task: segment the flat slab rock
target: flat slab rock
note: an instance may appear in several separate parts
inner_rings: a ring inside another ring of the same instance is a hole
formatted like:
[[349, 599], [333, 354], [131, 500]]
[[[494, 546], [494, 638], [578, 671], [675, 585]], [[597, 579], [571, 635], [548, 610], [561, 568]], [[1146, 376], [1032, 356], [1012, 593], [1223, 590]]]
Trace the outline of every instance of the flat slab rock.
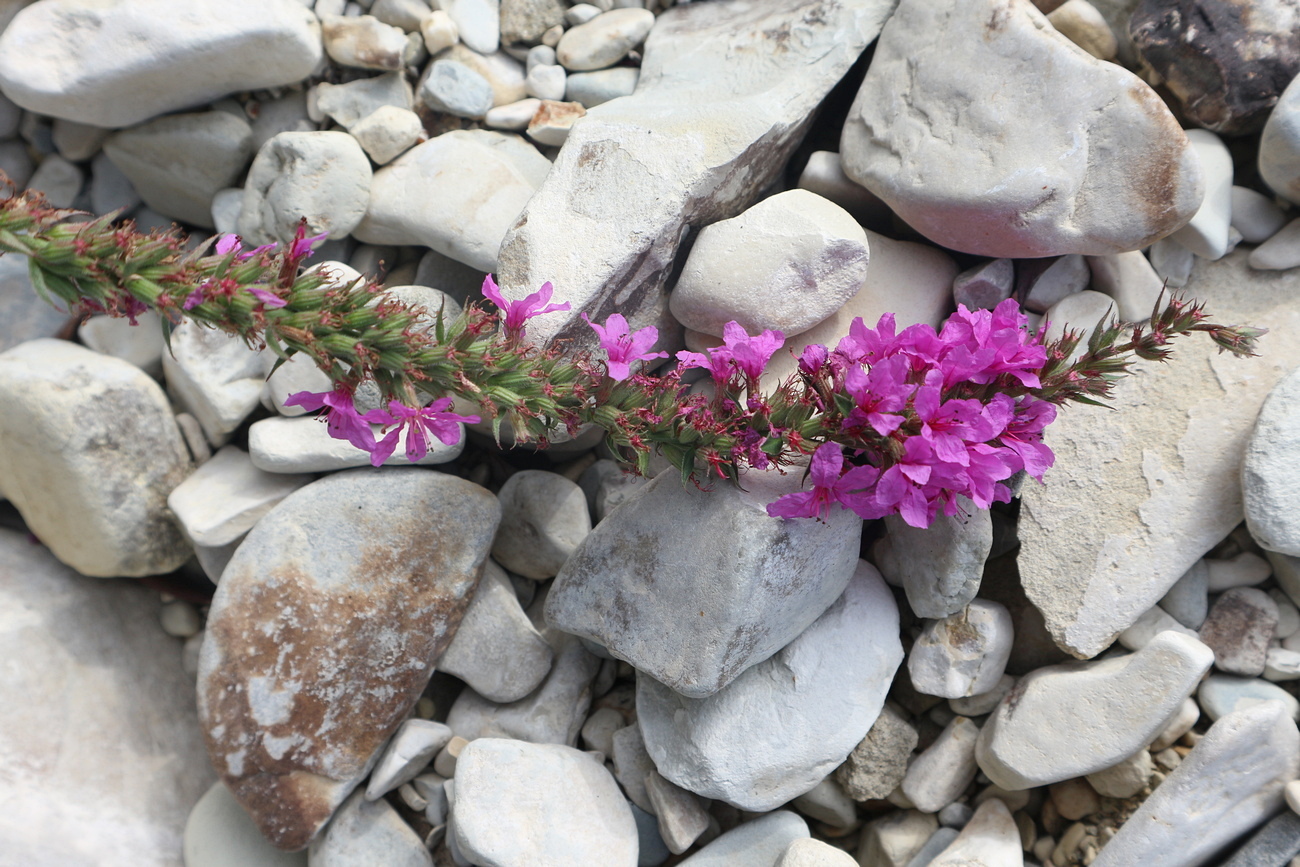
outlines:
[[548, 314], [530, 323], [529, 337], [541, 344], [564, 338], [577, 348], [595, 348], [594, 333], [579, 316], [583, 311], [599, 322], [615, 311], [625, 315], [634, 329], [667, 320], [663, 289], [686, 227], [733, 217], [750, 205], [779, 172], [807, 128], [814, 109], [878, 33], [894, 0], [813, 0], [795, 5], [781, 0], [728, 0], [676, 6], [659, 15], [646, 43], [636, 92], [594, 107], [572, 127], [548, 177], [505, 238], [500, 255], [500, 283], [506, 299], [521, 299], [547, 279], [555, 282], [557, 300], [573, 304], [567, 313]]
[[1056, 465], [1046, 473], [1046, 485], [1025, 484], [1017, 533], [1021, 541], [1018, 564], [1025, 592], [1044, 616], [1049, 631], [1062, 648], [1079, 657], [1094, 657], [1155, 603], [1199, 559], [1244, 519], [1240, 462], [1259, 411], [1273, 386], [1300, 364], [1300, 272], [1260, 272], [1249, 269], [1245, 250], [1213, 262], [1198, 261], [1187, 290], [1205, 301], [1212, 321], [1258, 325], [1271, 329], [1260, 340], [1259, 358], [1243, 359], [1222, 353], [1199, 333], [1179, 340], [1169, 364], [1137, 362], [1132, 375], [1117, 383], [1109, 408], [1069, 406], [1046, 431], [1045, 441], [1056, 453]]
[[231, 559], [212, 604], [200, 659], [198, 708], [214, 766], [269, 840], [285, 850], [305, 847], [367, 772], [379, 749], [413, 707], [468, 605], [500, 517], [500, 507], [488, 491], [450, 475], [414, 468], [344, 471], [297, 490], [257, 523]]

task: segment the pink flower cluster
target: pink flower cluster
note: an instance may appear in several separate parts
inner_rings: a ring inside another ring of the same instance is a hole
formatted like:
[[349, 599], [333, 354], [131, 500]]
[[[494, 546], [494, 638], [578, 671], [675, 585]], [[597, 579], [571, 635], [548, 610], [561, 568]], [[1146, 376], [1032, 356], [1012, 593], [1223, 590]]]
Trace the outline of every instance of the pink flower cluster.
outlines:
[[[448, 411], [453, 403], [451, 398], [441, 398], [423, 408], [412, 408], [395, 401], [389, 402], [389, 410], [375, 409], [363, 415], [356, 410], [352, 394], [347, 388], [340, 386], [327, 393], [298, 392], [285, 399], [285, 406], [299, 406], [308, 410], [326, 409], [325, 419], [331, 437], [348, 441], [357, 448], [369, 453], [372, 466], [379, 467], [393, 455], [403, 429], [406, 433], [405, 456], [413, 464], [424, 458], [428, 451], [428, 439], [430, 435], [445, 444], [452, 445], [460, 441], [460, 423], [478, 423], [480, 416], [465, 416]], [[370, 424], [379, 424], [392, 427], [380, 441], [376, 440]]]
[[1026, 320], [1012, 299], [991, 311], [960, 308], [937, 334], [929, 325], [914, 325], [898, 333], [892, 313], [884, 315], [873, 330], [858, 319], [832, 352], [819, 345], [807, 347], [800, 357], [801, 373], [820, 387], [819, 394], [843, 393], [850, 399], [841, 432], [871, 448], [856, 450], [856, 462], [846, 472], [841, 445], [825, 442], [813, 454], [809, 473], [814, 490], [784, 496], [768, 507], [769, 515], [784, 517], [824, 517], [836, 502], [867, 520], [897, 513], [911, 526], [927, 527], [940, 510], [950, 515], [959, 511], [958, 494], [967, 497], [979, 508], [1010, 500], [1011, 493], [1004, 481], [1023, 469], [1039, 480], [1053, 461], [1052, 451], [1042, 443], [1042, 430], [1056, 417], [1054, 405], [1027, 395], [1014, 398], [996, 387], [997, 383], [1039, 387], [1038, 373], [1047, 361], [1044, 347], [1026, 329]]

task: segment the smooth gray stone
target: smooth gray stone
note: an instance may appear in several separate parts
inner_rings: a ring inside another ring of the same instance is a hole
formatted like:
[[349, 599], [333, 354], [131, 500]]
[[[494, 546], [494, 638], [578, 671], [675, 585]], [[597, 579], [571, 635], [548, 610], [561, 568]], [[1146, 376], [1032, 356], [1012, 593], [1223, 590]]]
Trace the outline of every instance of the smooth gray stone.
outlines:
[[250, 349], [240, 338], [187, 318], [171, 332], [170, 351], [163, 354], [163, 368], [169, 393], [178, 404], [198, 420], [209, 443], [218, 447], [228, 442], [231, 435], [257, 407], [265, 378], [275, 359], [269, 350], [257, 351]]
[[503, 509], [503, 517], [493, 548], [493, 558], [506, 568], [525, 577], [542, 580], [554, 577], [591, 531], [591, 521], [584, 495], [576, 483], [557, 473], [538, 470], [522, 470], [511, 476], [497, 493]]
[[275, 848], [265, 839], [239, 803], [221, 783], [217, 781], [191, 810], [184, 829], [183, 854], [185, 867], [302, 867], [309, 867], [307, 851], [289, 853]]
[[419, 98], [425, 105], [434, 110], [472, 119], [481, 119], [493, 106], [493, 90], [487, 79], [466, 65], [454, 60], [437, 60], [420, 86]]
[[429, 764], [437, 753], [444, 748], [453, 736], [450, 727], [436, 721], [413, 718], [405, 721], [384, 748], [376, 763], [365, 791], [366, 800], [374, 801], [418, 776]]
[[312, 482], [314, 476], [266, 473], [254, 467], [248, 455], [235, 446], [224, 446], [168, 495], [168, 505], [192, 542], [205, 547], [215, 548], [235, 544], [267, 513], [292, 492]]
[[887, 534], [873, 547], [872, 556], [882, 574], [892, 583], [904, 587], [910, 607], [919, 618], [942, 619], [963, 610], [976, 596], [993, 540], [991, 516], [988, 511], [976, 508], [968, 499], [960, 498], [966, 515], [937, 516], [929, 528], [913, 528], [897, 516], [886, 516]]
[[1300, 702], [1286, 690], [1266, 680], [1217, 673], [1209, 676], [1201, 683], [1197, 691], [1197, 699], [1203, 712], [1212, 720], [1217, 720], [1237, 710], [1242, 710], [1264, 701], [1275, 700], [1286, 706], [1294, 719], [1300, 720]]
[[433, 858], [421, 839], [386, 800], [369, 801], [359, 789], [346, 800], [321, 834], [311, 844], [308, 855], [310, 867], [365, 867], [382, 864], [386, 867], [433, 867]]
[[933, 833], [920, 850], [911, 859], [906, 862], [906, 867], [928, 867], [935, 858], [952, 844], [959, 834], [958, 829], [950, 827], [940, 827]]
[[1264, 867], [1268, 865], [1284, 865], [1300, 852], [1300, 816], [1290, 810], [1286, 810], [1267, 823], [1255, 833], [1225, 861], [1221, 862], [1221, 867]]
[[1264, 548], [1291, 556], [1300, 556], [1300, 421], [1300, 366], [1276, 384], [1264, 402], [1247, 443], [1241, 478], [1246, 521], [1253, 538]]
[[638, 835], [638, 867], [658, 867], [674, 854], [669, 850], [659, 833], [657, 817], [628, 802], [636, 823]]
[[608, 69], [586, 72], [574, 72], [567, 75], [565, 99], [569, 101], [578, 102], [588, 109], [620, 97], [631, 95], [636, 88], [640, 72], [638, 68], [616, 67]]
[[693, 855], [680, 862], [678, 867], [764, 867], [775, 864], [777, 860], [794, 840], [810, 837], [809, 830], [803, 818], [790, 811], [780, 810], [750, 820], [723, 834]]
[[954, 303], [965, 305], [969, 309], [991, 309], [1011, 296], [1015, 282], [1015, 271], [1013, 259], [993, 259], [962, 272], [954, 279], [953, 288]]
[[1160, 601], [1159, 606], [1185, 627], [1198, 630], [1208, 614], [1208, 585], [1209, 571], [1204, 559], [1199, 559], [1179, 578]]

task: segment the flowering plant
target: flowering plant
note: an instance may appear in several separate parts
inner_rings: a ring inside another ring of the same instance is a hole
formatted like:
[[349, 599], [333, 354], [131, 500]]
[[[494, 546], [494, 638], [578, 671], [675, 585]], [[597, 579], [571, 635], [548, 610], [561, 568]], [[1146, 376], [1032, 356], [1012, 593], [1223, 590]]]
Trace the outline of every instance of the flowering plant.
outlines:
[[[545, 444], [558, 428], [573, 434], [590, 423], [604, 430], [610, 447], [644, 473], [655, 450], [697, 483], [710, 474], [737, 482], [746, 468], [781, 470], [806, 463], [812, 490], [785, 495], [767, 508], [774, 517], [819, 517], [840, 506], [868, 519], [896, 513], [913, 526], [927, 526], [937, 513], [953, 514], [962, 495], [981, 507], [1011, 498], [1008, 481], [1021, 470], [1040, 480], [1053, 459], [1041, 435], [1064, 402], [1097, 403], [1135, 358], [1164, 359], [1170, 338], [1199, 330], [1236, 355], [1250, 355], [1262, 330], [1209, 323], [1201, 305], [1176, 298], [1157, 304], [1149, 322], [1128, 325], [1102, 320], [1083, 346], [1077, 332], [1046, 343], [1009, 299], [992, 311], [959, 309], [939, 330], [917, 324], [899, 331], [891, 314], [870, 328], [859, 318], [835, 347], [808, 345], [798, 359], [798, 371], [765, 395], [762, 376], [785, 340], [779, 331], [750, 335], [734, 321], [725, 327], [722, 344], [703, 353], [682, 351], [662, 376], [633, 366], [665, 357], [653, 326], [635, 330], [616, 312], [601, 325], [582, 315], [596, 333], [604, 357], [526, 343], [527, 320], [570, 307], [553, 303], [550, 283], [520, 301], [508, 301], [489, 275], [482, 293], [499, 311], [472, 304], [452, 320], [398, 301], [364, 279], [341, 285], [301, 266], [315, 240], [301, 228], [293, 243], [245, 249], [231, 234], [187, 250], [176, 231], [143, 234], [106, 216], [72, 223], [76, 212], [52, 209], [30, 192], [0, 201], [0, 251], [28, 255], [33, 284], [46, 299], [77, 313], [98, 312], [131, 318], [155, 309], [168, 330], [186, 316], [239, 336], [251, 347], [268, 348], [282, 361], [301, 352], [331, 377], [332, 392], [293, 394], [286, 403], [322, 412], [332, 436], [347, 440], [383, 464], [405, 434], [405, 456], [414, 462], [426, 455], [429, 438], [457, 443], [463, 424], [488, 419], [497, 437], [507, 419], [517, 439]], [[363, 381], [377, 385], [388, 408], [359, 413], [352, 396]], [[691, 390], [680, 377], [692, 368], [703, 368], [713, 379], [712, 393]], [[452, 395], [479, 405], [482, 416], [452, 413]], [[377, 441], [370, 424], [386, 426]]]

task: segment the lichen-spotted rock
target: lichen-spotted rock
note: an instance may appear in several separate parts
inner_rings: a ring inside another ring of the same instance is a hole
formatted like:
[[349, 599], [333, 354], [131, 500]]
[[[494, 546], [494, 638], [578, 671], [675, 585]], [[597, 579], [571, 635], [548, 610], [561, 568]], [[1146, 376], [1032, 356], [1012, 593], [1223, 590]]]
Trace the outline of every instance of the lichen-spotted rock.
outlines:
[[355, 469], [336, 474], [295, 491], [256, 525], [226, 568], [211, 610], [201, 656], [198, 687], [200, 717], [215, 768], [270, 841], [283, 849], [305, 847], [367, 772], [378, 751], [414, 705], [467, 608], [500, 519], [500, 506], [488, 491], [456, 477], [422, 469]]

